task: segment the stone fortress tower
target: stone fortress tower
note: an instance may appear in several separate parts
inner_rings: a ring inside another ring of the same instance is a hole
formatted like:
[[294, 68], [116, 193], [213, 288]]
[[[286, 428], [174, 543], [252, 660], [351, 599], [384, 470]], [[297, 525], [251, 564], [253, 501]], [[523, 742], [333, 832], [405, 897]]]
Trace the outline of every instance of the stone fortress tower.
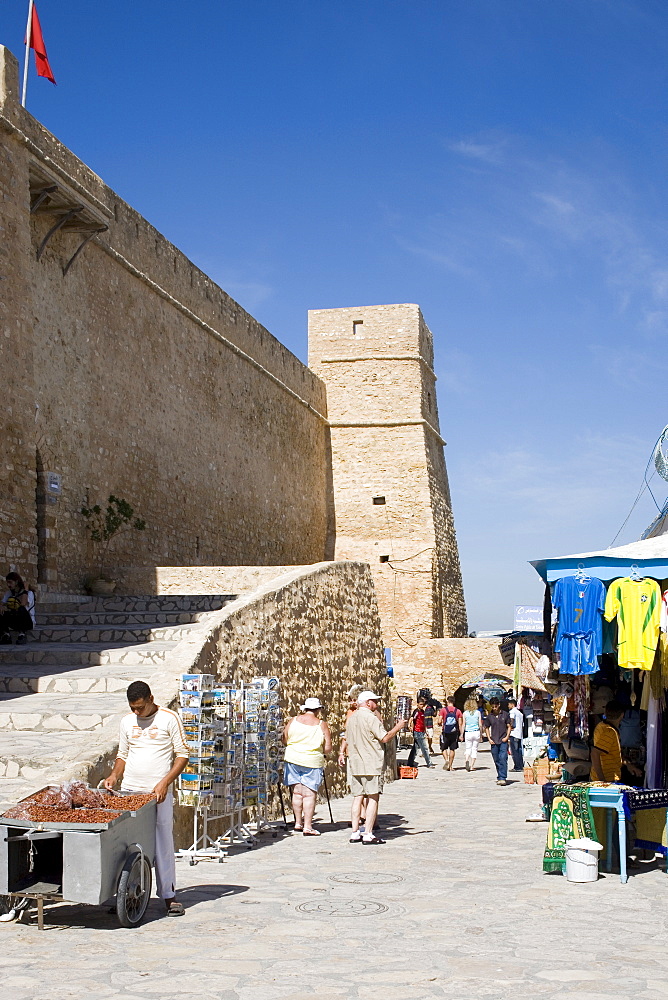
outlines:
[[403, 661], [421, 640], [466, 636], [467, 624], [459, 559], [436, 398], [432, 335], [417, 304], [400, 304], [309, 311], [309, 368], [325, 382], [331, 439], [333, 503], [330, 558], [364, 560], [371, 565], [378, 596], [385, 646], [392, 647]]

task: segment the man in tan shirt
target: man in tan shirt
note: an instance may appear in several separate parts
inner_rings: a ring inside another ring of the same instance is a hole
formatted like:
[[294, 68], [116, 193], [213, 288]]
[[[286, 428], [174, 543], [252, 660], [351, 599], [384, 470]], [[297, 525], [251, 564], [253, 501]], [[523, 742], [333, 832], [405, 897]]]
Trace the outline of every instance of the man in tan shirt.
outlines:
[[[384, 747], [407, 723], [403, 719], [387, 732], [376, 713], [381, 698], [370, 691], [362, 691], [358, 697], [358, 709], [350, 716], [346, 725], [346, 739], [350, 772], [350, 784], [353, 797], [351, 814], [352, 826], [350, 843], [377, 844], [386, 842], [375, 836], [373, 830], [377, 817], [381, 776], [384, 764]], [[365, 832], [362, 836], [359, 830], [361, 809], [364, 796], [368, 799], [365, 822]]]

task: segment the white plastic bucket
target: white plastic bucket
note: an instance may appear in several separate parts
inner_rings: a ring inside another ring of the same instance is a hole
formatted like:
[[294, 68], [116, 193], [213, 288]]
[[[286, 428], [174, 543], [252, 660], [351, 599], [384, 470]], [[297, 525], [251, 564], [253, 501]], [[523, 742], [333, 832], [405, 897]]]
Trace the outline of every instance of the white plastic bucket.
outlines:
[[603, 849], [603, 845], [588, 838], [569, 840], [565, 846], [566, 870], [567, 881], [579, 883], [598, 881], [598, 852]]

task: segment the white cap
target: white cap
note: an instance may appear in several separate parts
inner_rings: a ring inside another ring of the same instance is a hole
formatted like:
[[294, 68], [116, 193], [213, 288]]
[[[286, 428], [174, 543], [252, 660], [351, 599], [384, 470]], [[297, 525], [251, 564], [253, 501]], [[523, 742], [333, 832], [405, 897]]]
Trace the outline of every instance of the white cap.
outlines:
[[371, 700], [380, 701], [381, 697], [369, 690], [360, 692], [357, 699], [358, 705], [364, 704], [366, 701]]
[[323, 707], [319, 699], [314, 697], [311, 697], [306, 699], [302, 707], [303, 710], [313, 710], [320, 709]]

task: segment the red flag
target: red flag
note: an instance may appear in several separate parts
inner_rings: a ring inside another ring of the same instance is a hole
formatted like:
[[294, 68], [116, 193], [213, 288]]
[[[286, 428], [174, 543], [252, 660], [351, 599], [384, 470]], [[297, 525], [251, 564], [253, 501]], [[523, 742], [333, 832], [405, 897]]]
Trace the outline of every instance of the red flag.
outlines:
[[56, 84], [55, 78], [51, 69], [48, 58], [36, 6], [33, 4], [30, 37], [30, 47], [35, 51], [35, 61], [37, 74], [48, 79], [54, 84]]

